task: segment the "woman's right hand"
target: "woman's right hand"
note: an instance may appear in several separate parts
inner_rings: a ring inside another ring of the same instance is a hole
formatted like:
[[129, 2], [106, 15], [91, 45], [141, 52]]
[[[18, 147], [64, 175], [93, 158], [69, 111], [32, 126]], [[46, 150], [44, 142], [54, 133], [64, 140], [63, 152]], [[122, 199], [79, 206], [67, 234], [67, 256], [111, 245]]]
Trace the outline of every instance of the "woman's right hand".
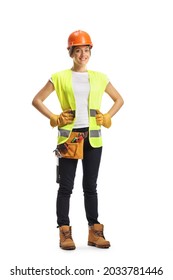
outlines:
[[52, 114], [50, 118], [50, 125], [53, 127], [57, 127], [55, 126], [61, 127], [72, 123], [74, 119], [74, 115], [71, 110], [72, 109], [69, 109], [64, 111], [59, 115]]

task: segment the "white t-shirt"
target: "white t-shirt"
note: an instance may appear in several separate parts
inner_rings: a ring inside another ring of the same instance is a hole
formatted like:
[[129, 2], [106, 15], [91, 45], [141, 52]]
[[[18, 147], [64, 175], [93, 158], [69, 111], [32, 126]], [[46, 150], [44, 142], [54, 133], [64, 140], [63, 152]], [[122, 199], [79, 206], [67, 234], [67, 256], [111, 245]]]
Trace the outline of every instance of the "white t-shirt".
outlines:
[[89, 96], [90, 88], [88, 73], [89, 72], [76, 72], [72, 71], [72, 82], [73, 90], [75, 98], [76, 104], [76, 113], [75, 111], [76, 117], [76, 122], [75, 120], [74, 128], [79, 128], [88, 127], [89, 125], [88, 106], [88, 100]]

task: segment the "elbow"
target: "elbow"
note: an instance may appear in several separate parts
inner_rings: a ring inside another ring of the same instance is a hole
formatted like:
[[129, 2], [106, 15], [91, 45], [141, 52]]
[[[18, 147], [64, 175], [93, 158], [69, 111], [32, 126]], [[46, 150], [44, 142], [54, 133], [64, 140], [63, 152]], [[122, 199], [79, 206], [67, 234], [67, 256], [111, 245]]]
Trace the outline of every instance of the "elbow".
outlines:
[[35, 106], [36, 102], [35, 97], [32, 101], [31, 105], [32, 103], [32, 106], [36, 107]]
[[124, 102], [123, 98], [121, 97], [120, 96], [119, 100], [118, 104], [119, 102], [119, 107], [121, 108], [123, 106]]
[[37, 108], [39, 102], [38, 98], [34, 97], [34, 99], [32, 101], [32, 106], [33, 106]]

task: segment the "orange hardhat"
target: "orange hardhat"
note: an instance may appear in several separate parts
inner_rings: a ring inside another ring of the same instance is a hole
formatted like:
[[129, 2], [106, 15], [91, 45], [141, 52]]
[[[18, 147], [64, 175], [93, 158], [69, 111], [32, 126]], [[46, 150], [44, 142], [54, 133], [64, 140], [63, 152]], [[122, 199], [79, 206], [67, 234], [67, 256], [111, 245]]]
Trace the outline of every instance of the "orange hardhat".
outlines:
[[93, 45], [91, 39], [88, 33], [84, 31], [79, 30], [77, 31], [76, 31], [70, 34], [70, 35], [68, 39], [68, 45], [67, 49], [69, 50], [69, 49], [74, 46], [85, 45], [89, 45], [92, 49]]

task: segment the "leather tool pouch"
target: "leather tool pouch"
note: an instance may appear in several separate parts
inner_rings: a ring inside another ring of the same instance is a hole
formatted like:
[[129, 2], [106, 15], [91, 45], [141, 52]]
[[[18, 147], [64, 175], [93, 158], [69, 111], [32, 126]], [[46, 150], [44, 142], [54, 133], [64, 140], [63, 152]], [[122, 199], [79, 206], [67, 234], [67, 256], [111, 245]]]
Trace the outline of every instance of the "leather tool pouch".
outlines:
[[73, 132], [72, 131], [69, 138], [65, 143], [58, 145], [55, 151], [55, 154], [59, 157], [67, 158], [72, 159], [83, 159], [83, 147], [84, 143], [85, 133]]

